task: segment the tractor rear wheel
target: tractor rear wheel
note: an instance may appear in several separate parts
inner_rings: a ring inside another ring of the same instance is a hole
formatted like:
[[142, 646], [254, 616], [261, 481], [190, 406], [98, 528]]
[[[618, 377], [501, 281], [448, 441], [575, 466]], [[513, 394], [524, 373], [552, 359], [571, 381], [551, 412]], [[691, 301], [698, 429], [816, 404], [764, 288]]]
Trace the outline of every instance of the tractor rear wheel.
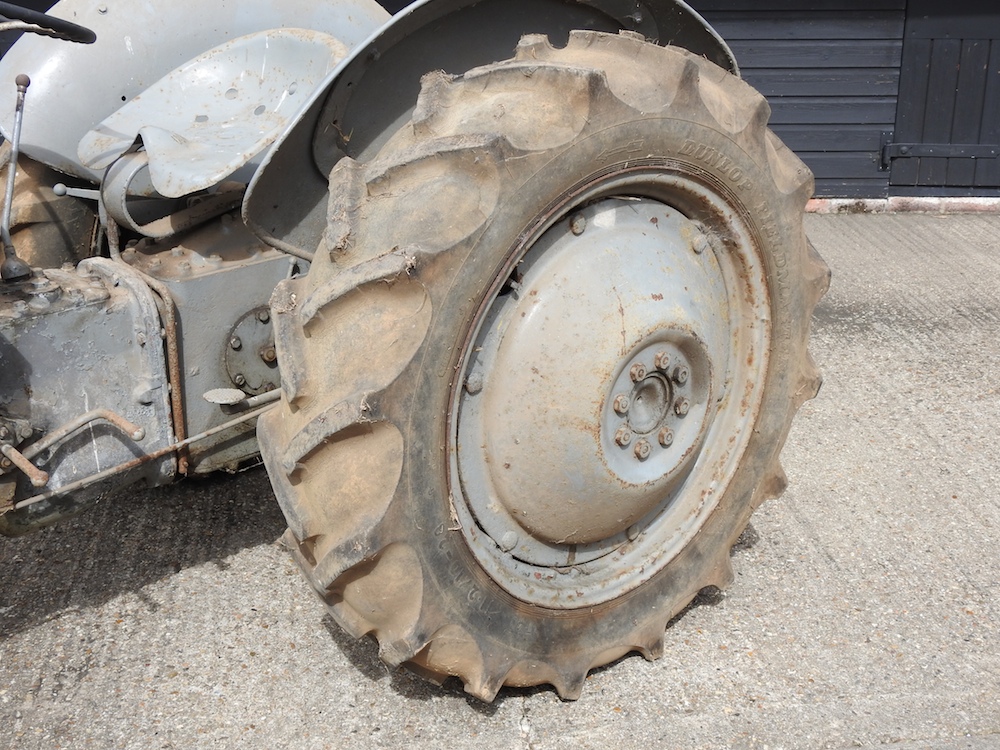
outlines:
[[655, 46], [634, 35], [575, 32], [565, 48], [556, 49], [543, 37], [525, 36], [512, 59], [455, 76], [427, 74], [412, 118], [367, 165], [344, 158], [331, 173], [328, 228], [308, 277], [282, 283], [272, 299], [285, 397], [258, 425], [262, 452], [289, 525], [288, 540], [315, 589], [347, 632], [377, 638], [381, 659], [439, 679], [457, 675], [471, 694], [490, 701], [502, 685], [552, 684], [563, 698], [577, 698], [589, 670], [635, 650], [652, 659], [663, 651], [665, 625], [705, 586], [725, 586], [732, 577], [729, 551], [757, 505], [785, 488], [778, 455], [798, 406], [816, 393], [821, 379], [806, 350], [810, 317], [830, 275], [803, 235], [802, 213], [813, 186], [809, 170], [766, 129], [769, 107], [761, 96], [733, 75], [682, 49]]

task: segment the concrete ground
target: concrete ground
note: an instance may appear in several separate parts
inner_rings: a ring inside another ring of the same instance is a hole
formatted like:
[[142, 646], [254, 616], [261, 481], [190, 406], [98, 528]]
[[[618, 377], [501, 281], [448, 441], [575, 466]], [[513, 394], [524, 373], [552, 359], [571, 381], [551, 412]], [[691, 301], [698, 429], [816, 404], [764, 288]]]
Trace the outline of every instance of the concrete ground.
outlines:
[[1000, 747], [1000, 493], [998, 483], [1000, 404], [1000, 216], [833, 215], [807, 217], [808, 232], [834, 271], [834, 287], [816, 312], [813, 350], [827, 377], [822, 394], [802, 409], [783, 455], [791, 486], [783, 497], [760, 508], [733, 555], [736, 582], [724, 595], [704, 595], [668, 628], [666, 658], [652, 664], [635, 655], [592, 673], [581, 701], [562, 703], [550, 689], [504, 690], [492, 706], [467, 699], [455, 683], [439, 688], [381, 666], [372, 643], [351, 641], [326, 618], [286, 553], [274, 543], [284, 527], [262, 471], [124, 495], [71, 522], [28, 538], [0, 541], [0, 748], [195, 748], [486, 747], [495, 748], [828, 748], [890, 746], [896, 750]]

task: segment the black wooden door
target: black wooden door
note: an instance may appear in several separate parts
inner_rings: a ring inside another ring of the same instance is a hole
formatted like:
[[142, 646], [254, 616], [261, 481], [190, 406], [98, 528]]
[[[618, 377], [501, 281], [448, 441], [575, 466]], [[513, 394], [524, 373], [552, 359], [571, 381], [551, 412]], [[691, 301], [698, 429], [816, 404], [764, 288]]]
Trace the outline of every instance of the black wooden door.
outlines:
[[995, 0], [908, 0], [895, 133], [887, 133], [882, 153], [883, 168], [890, 170], [890, 191], [895, 194], [979, 195], [1000, 194], [1000, 18], [1000, 4]]

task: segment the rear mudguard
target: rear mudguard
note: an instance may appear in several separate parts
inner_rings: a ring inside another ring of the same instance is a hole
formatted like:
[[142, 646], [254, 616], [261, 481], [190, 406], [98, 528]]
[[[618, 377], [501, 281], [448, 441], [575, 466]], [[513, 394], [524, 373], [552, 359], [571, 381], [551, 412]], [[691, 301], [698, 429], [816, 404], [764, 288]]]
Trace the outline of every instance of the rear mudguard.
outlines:
[[[140, 2], [99, 3], [95, 0], [61, 0], [48, 13], [96, 31], [97, 43], [82, 45], [26, 33], [0, 61], [0, 129], [9, 139], [15, 100], [14, 77], [23, 72], [32, 79], [27, 96], [21, 146], [22, 153], [65, 174], [98, 183], [104, 170], [86, 167], [77, 155], [78, 145], [85, 134], [175, 68], [223, 43], [254, 32], [283, 28], [303, 28], [325, 33], [353, 49], [389, 20], [389, 14], [374, 0], [144, 0]], [[205, 111], [191, 111], [192, 120]], [[194, 110], [197, 103], [188, 101], [187, 106]], [[211, 102], [199, 106], [211, 111]]]
[[707, 22], [681, 0], [422, 0], [406, 8], [348, 55], [316, 90], [311, 101], [272, 148], [251, 183], [242, 207], [245, 222], [264, 242], [300, 255], [314, 252], [326, 224], [327, 177], [334, 164], [344, 156], [363, 160], [371, 156], [409, 117], [418, 95], [422, 74], [436, 69], [457, 74], [511, 56], [522, 34], [546, 33], [555, 45], [564, 45], [572, 28], [613, 32], [632, 30], [660, 43], [681, 46], [738, 75], [739, 71], [731, 50]]

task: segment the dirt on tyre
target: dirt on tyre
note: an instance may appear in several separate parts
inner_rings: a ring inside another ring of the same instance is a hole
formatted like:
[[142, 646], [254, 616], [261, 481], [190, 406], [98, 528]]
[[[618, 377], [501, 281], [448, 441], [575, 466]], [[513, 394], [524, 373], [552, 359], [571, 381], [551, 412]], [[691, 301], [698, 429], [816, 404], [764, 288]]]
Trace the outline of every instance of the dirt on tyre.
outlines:
[[382, 659], [439, 680], [456, 675], [470, 693], [488, 702], [501, 687], [551, 683], [563, 698], [579, 697], [588, 670], [635, 650], [652, 659], [662, 654], [666, 624], [705, 586], [726, 586], [732, 577], [729, 551], [756, 507], [785, 488], [778, 456], [797, 406], [816, 393], [821, 379], [806, 350], [811, 313], [830, 276], [804, 236], [801, 214], [813, 187], [810, 171], [767, 130], [768, 104], [743, 81], [685, 50], [649, 44], [635, 35], [574, 32], [565, 48], [556, 49], [542, 36], [523, 37], [514, 58], [456, 76], [427, 74], [412, 118], [368, 164], [344, 158], [331, 173], [328, 228], [308, 276], [283, 283], [272, 298], [284, 394], [280, 406], [260, 419], [258, 431], [265, 461], [289, 525], [288, 542], [338, 624], [355, 636], [373, 635]]

